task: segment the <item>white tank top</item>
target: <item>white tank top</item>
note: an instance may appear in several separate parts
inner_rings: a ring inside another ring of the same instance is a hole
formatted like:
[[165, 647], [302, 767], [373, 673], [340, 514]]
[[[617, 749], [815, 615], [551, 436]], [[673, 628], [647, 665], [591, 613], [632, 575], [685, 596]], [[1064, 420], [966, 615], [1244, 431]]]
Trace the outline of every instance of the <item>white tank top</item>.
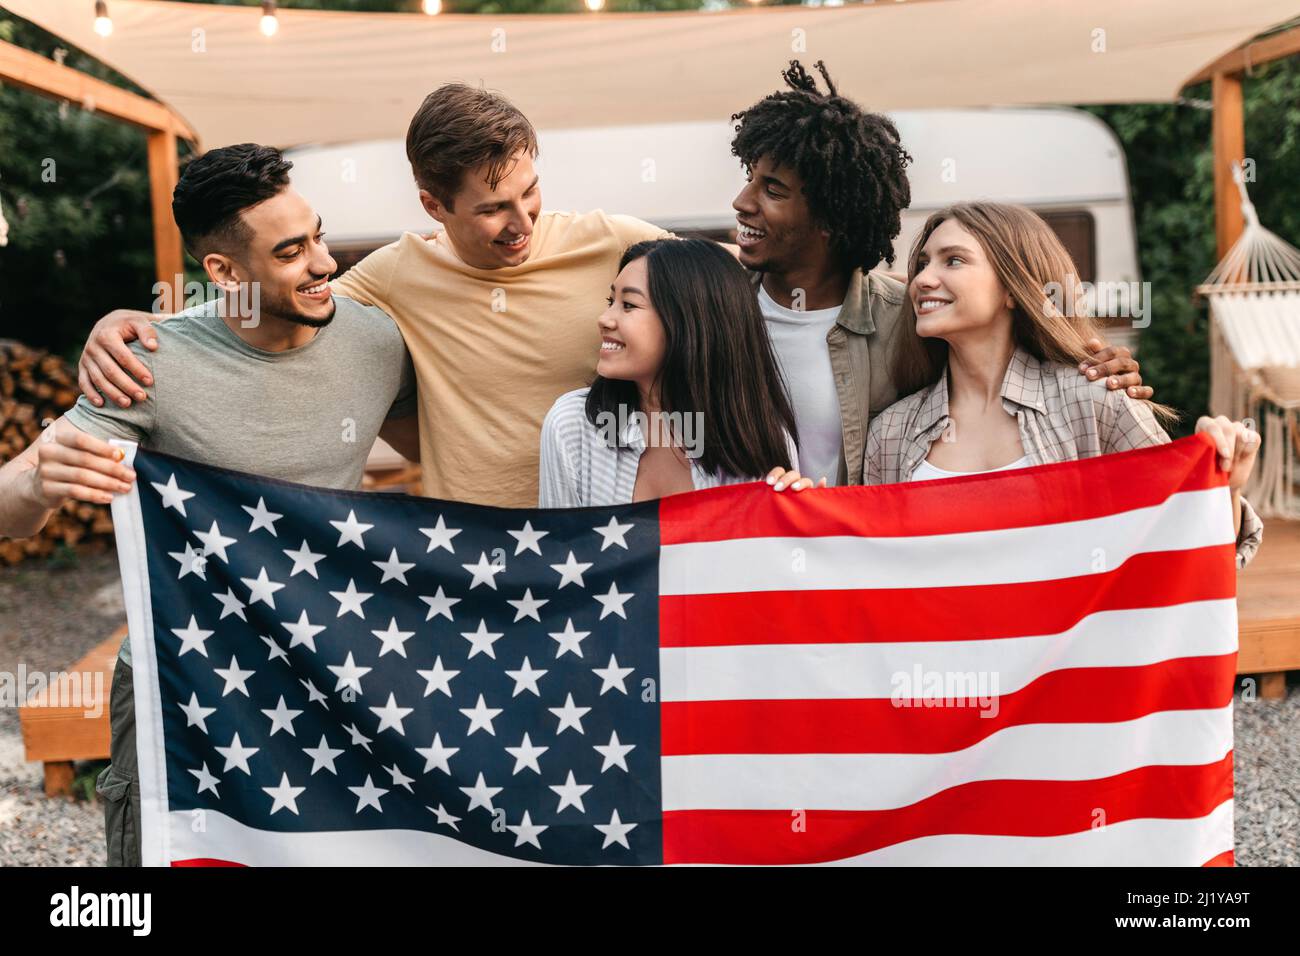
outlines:
[[926, 460], [922, 460], [913, 470], [910, 480], [915, 481], [957, 477], [975, 474], [980, 474], [1026, 467], [1031, 464], [1029, 456], [1025, 455], [1019, 459], [1001, 467], [985, 471], [963, 472], [950, 471], [936, 467]]

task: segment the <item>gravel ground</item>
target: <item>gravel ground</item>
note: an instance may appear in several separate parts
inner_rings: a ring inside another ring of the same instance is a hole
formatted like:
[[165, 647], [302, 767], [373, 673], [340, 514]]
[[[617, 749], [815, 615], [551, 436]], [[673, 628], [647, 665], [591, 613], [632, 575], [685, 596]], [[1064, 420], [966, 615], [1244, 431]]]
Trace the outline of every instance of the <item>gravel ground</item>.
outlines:
[[[29, 671], [59, 670], [80, 657], [124, 621], [116, 559], [112, 553], [82, 559], [74, 570], [53, 570], [38, 565], [0, 570], [0, 671], [14, 673], [21, 660]], [[1238, 700], [1235, 712], [1236, 752], [1236, 860], [1239, 866], [1300, 866], [1300, 679], [1293, 673], [1285, 701]], [[95, 802], [43, 797], [41, 764], [25, 762], [16, 709], [0, 707], [0, 865], [105, 865], [102, 810]]]

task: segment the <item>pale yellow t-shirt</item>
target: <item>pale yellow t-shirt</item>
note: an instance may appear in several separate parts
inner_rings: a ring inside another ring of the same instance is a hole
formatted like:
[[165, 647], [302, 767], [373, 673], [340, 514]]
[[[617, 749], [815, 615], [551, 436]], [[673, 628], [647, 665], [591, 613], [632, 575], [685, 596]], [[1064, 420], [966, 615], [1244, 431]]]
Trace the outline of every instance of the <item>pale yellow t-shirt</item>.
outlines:
[[412, 232], [373, 252], [331, 284], [335, 293], [383, 308], [398, 324], [413, 360], [419, 386], [422, 487], [427, 496], [510, 507], [532, 507], [537, 504], [540, 425], [558, 396], [592, 382], [600, 339], [597, 325], [623, 252], [638, 241], [672, 235], [639, 219], [596, 211], [587, 213], [542, 213], [535, 223], [530, 258], [521, 265], [488, 270], [467, 266], [455, 253], [445, 233], [428, 238]]

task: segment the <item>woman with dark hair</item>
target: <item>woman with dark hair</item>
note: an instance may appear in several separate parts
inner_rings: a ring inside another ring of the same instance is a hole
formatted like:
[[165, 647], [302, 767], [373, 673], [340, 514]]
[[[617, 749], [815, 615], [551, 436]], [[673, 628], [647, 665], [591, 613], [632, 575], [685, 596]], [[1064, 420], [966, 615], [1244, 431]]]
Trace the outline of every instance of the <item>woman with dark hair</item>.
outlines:
[[561, 395], [548, 413], [542, 426], [539, 504], [544, 507], [572, 507], [629, 503], [696, 489], [759, 479], [778, 461], [795, 468], [795, 420], [749, 277], [734, 257], [718, 244], [700, 239], [663, 239], [636, 243], [625, 252], [605, 310], [598, 320], [603, 339], [592, 386]]

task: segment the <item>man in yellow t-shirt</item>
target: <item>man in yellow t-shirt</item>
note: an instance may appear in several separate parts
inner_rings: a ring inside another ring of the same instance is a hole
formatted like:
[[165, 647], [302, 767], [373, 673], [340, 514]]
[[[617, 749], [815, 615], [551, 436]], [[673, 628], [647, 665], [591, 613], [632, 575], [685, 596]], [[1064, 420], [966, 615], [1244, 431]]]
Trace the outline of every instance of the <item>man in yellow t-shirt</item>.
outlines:
[[413, 117], [407, 136], [407, 151], [425, 210], [444, 228], [430, 239], [411, 232], [371, 254], [331, 284], [336, 293], [385, 309], [399, 325], [415, 364], [420, 394], [420, 438], [423, 491], [429, 496], [508, 506], [536, 505], [540, 426], [556, 397], [592, 381], [600, 340], [596, 323], [624, 249], [637, 242], [670, 234], [635, 218], [596, 211], [582, 214], [541, 212], [541, 191], [533, 161], [538, 148], [534, 130], [524, 115], [501, 96], [465, 85], [449, 84], [429, 95]]
[[[409, 232], [371, 254], [330, 284], [336, 294], [384, 309], [400, 327], [415, 367], [419, 390], [419, 430], [423, 493], [432, 497], [509, 507], [531, 507], [537, 504], [540, 427], [555, 398], [593, 380], [600, 340], [597, 323], [623, 252], [637, 242], [672, 234], [633, 217], [603, 213], [544, 213], [535, 162], [538, 137], [526, 117], [503, 97], [465, 84], [446, 84], [429, 95], [411, 120], [406, 145], [422, 204], [443, 229], [431, 237]], [[139, 373], [112, 343], [139, 337], [149, 348], [149, 314], [118, 310], [97, 324], [83, 359], [83, 388], [92, 401], [130, 402], [141, 390], [127, 375]], [[88, 386], [84, 366], [100, 353], [98, 389]], [[346, 383], [322, 383], [322, 387], [365, 387]]]

